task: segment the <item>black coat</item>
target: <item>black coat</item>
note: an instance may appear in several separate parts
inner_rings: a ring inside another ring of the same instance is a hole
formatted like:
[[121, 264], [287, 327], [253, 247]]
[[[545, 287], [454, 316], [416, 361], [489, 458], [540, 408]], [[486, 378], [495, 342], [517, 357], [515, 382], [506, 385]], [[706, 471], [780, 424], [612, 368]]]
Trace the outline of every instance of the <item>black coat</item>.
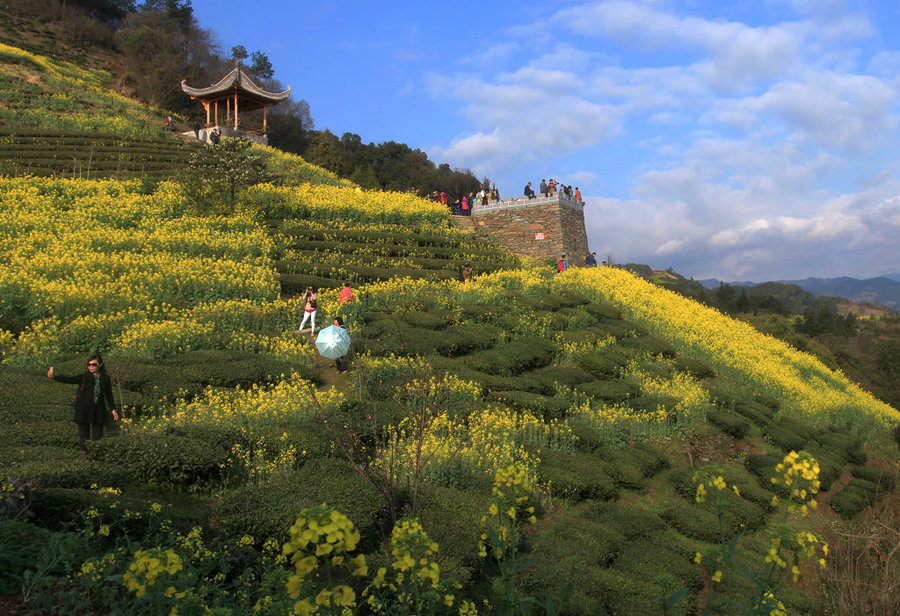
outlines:
[[74, 423], [79, 424], [106, 424], [111, 410], [115, 408], [113, 397], [111, 380], [108, 374], [104, 372], [100, 372], [100, 395], [95, 403], [94, 398], [94, 376], [87, 371], [80, 375], [72, 376], [53, 375], [53, 380], [64, 383], [75, 384], [79, 386], [74, 411]]

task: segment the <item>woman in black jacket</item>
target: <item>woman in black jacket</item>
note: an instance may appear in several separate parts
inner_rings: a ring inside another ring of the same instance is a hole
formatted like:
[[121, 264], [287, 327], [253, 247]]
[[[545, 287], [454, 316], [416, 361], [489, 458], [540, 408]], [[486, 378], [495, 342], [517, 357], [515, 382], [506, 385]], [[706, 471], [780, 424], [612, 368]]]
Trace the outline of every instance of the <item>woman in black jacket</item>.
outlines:
[[114, 420], [118, 420], [118, 415], [114, 408], [111, 380], [99, 355], [94, 355], [88, 360], [87, 371], [80, 375], [72, 376], [55, 375], [52, 365], [48, 370], [47, 376], [55, 381], [79, 385], [72, 403], [74, 407], [74, 422], [78, 425], [79, 435], [79, 448], [85, 451], [85, 441], [89, 436], [94, 440], [99, 440], [103, 434], [103, 428], [110, 413]]

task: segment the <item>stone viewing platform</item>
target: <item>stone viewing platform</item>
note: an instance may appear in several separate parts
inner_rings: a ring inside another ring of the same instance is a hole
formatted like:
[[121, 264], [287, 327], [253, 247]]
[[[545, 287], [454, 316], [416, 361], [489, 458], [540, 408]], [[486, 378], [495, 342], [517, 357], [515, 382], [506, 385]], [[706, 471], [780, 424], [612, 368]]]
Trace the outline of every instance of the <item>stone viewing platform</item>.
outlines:
[[486, 205], [476, 204], [472, 210], [471, 220], [474, 228], [483, 230], [515, 254], [528, 255], [555, 262], [562, 255], [566, 255], [572, 264], [583, 263], [588, 251], [588, 246], [584, 216], [584, 203], [569, 197], [562, 193], [556, 193], [550, 197], [538, 196], [534, 198], [510, 198]]
[[560, 205], [566, 206], [583, 212], [584, 203], [567, 196], [563, 192], [558, 192], [549, 197], [539, 196], [532, 198], [523, 197], [504, 199], [498, 202], [490, 202], [486, 207], [477, 202], [472, 211], [472, 215], [476, 216], [500, 210], [541, 206]]

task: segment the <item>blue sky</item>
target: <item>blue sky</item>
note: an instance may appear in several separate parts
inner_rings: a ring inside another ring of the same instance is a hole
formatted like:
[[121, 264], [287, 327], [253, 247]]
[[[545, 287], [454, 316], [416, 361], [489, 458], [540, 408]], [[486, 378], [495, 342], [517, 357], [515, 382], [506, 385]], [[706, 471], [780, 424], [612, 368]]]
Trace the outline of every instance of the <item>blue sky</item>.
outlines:
[[503, 196], [519, 196], [526, 182], [553, 177], [582, 189], [590, 248], [619, 262], [638, 262], [699, 278], [758, 281], [847, 275], [862, 279], [900, 271], [900, 3], [894, 0], [656, 0], [472, 2], [417, 2], [192, 0], [199, 24], [212, 30], [225, 51], [238, 44], [267, 53], [279, 79], [309, 104], [317, 129], [358, 133], [364, 142], [399, 141], [427, 152], [432, 160], [491, 177]]

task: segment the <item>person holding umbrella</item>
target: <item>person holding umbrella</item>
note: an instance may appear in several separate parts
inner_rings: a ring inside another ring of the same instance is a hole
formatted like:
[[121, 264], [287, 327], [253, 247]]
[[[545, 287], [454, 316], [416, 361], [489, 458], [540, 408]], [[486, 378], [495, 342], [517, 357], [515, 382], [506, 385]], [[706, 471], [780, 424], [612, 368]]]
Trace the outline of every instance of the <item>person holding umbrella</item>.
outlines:
[[321, 355], [335, 361], [337, 373], [342, 374], [347, 372], [347, 356], [350, 349], [350, 337], [348, 332], [343, 326], [343, 321], [341, 317], [335, 317], [332, 325], [321, 330], [315, 342], [315, 345]]

